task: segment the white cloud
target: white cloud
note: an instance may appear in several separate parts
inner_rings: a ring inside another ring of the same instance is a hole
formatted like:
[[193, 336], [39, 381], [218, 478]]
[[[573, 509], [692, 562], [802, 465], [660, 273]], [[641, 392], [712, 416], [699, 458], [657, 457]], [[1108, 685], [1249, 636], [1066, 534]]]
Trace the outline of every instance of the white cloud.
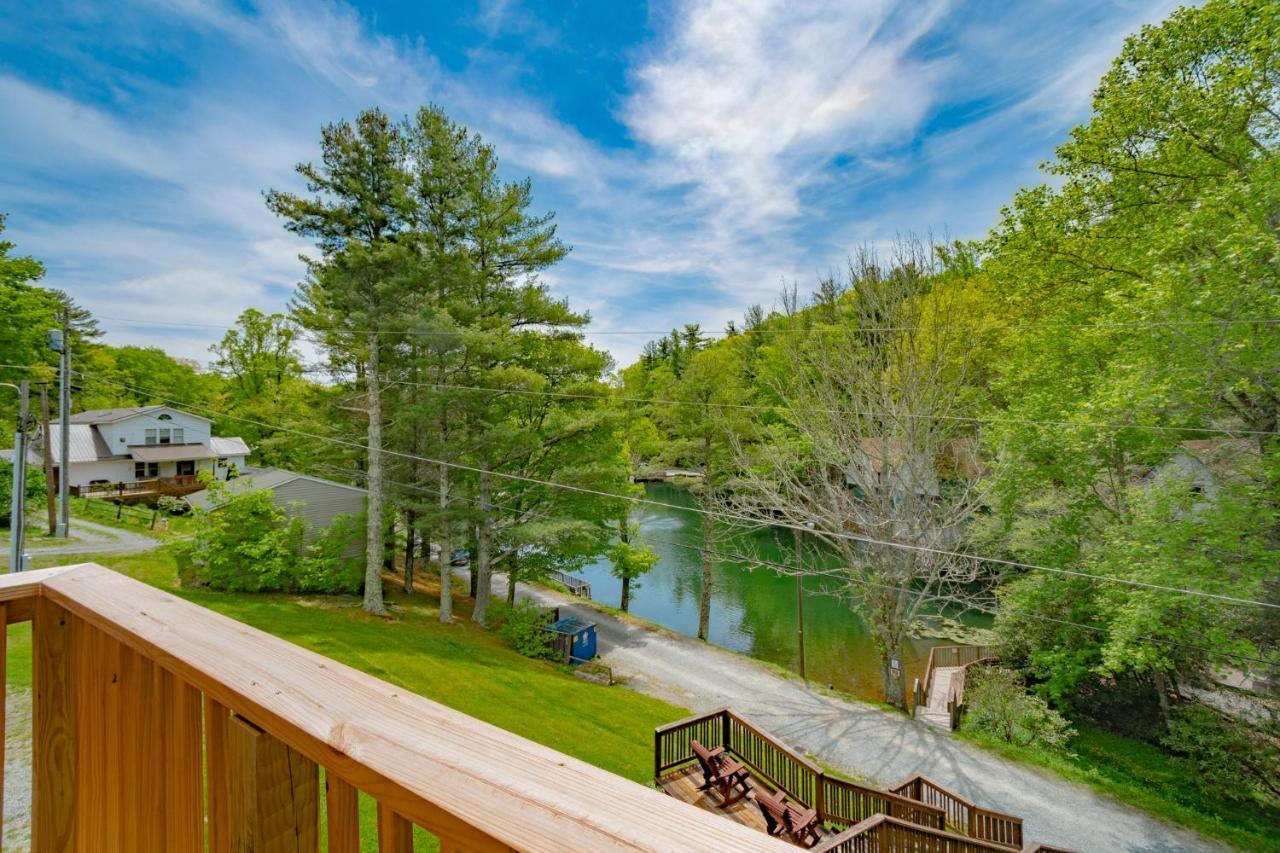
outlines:
[[636, 136], [670, 160], [670, 180], [694, 182], [707, 204], [736, 207], [735, 224], [765, 226], [800, 212], [798, 191], [826, 158], [842, 151], [867, 151], [883, 141], [912, 133], [933, 102], [933, 84], [941, 69], [936, 64], [912, 57], [912, 48], [940, 17], [945, 3], [900, 4], [884, 0], [854, 4], [838, 0], [800, 5], [768, 0], [748, 4], [726, 0], [689, 0], [679, 13], [669, 43], [635, 73], [640, 89], [627, 103], [622, 114]]

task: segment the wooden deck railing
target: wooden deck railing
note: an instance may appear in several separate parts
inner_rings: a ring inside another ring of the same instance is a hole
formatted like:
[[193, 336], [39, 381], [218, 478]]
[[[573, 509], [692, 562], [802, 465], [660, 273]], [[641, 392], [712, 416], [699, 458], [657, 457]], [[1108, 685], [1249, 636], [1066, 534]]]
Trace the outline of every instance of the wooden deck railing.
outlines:
[[162, 495], [181, 496], [204, 489], [204, 486], [195, 475], [181, 475], [172, 477], [160, 477], [134, 481], [124, 481], [112, 483], [97, 483], [80, 486], [72, 486], [68, 489], [73, 496], [89, 498], [120, 497], [157, 494]]
[[706, 714], [696, 715], [655, 729], [655, 780], [672, 770], [696, 761], [690, 745], [694, 739], [709, 748], [722, 746], [751, 769], [755, 775], [801, 804], [815, 809], [824, 824], [840, 827], [853, 825], [875, 814], [888, 814], [919, 824], [943, 829], [945, 825], [944, 809], [900, 795], [872, 788], [830, 775], [813, 763], [725, 707]]
[[923, 681], [916, 679], [913, 685], [915, 705], [928, 705], [929, 696], [934, 668], [964, 666], [986, 659], [995, 660], [995, 655], [993, 647], [982, 645], [954, 645], [950, 646], [936, 646], [930, 649]]
[[902, 782], [890, 788], [891, 792], [943, 809], [946, 814], [947, 829], [974, 838], [1016, 848], [1023, 844], [1022, 819], [1017, 817], [981, 807], [921, 774], [915, 774]]
[[881, 814], [869, 818], [841, 833], [827, 839], [813, 848], [813, 853], [1010, 853], [1011, 848], [991, 842], [956, 835]]
[[[197, 851], [210, 850], [316, 850], [322, 836], [333, 853], [360, 850], [358, 791], [376, 800], [379, 850], [411, 851], [414, 824], [439, 837], [442, 850], [786, 850], [784, 843], [427, 700], [398, 687], [99, 566], [91, 564], [0, 576], [0, 624], [32, 620], [33, 676], [32, 850], [43, 852], [75, 849]], [[318, 822], [321, 768], [328, 813], [324, 828]]]

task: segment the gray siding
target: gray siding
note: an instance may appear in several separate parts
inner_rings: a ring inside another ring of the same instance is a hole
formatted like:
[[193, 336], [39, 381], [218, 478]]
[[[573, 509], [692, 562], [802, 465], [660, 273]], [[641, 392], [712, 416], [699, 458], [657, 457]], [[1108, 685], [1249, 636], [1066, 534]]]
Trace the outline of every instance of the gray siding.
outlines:
[[[312, 529], [311, 537], [328, 527], [335, 516], [342, 514], [354, 515], [364, 511], [366, 494], [361, 490], [355, 490], [332, 484], [300, 477], [273, 488], [274, 501], [285, 509], [289, 515], [304, 518]], [[295, 502], [301, 502], [303, 506], [290, 506]]]

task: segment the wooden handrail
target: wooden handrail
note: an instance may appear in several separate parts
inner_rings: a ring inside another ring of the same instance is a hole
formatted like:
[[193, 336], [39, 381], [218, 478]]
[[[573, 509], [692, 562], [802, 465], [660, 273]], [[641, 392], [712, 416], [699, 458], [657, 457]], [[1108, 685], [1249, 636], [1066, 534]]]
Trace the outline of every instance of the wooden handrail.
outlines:
[[924, 774], [916, 773], [888, 789], [892, 792], [945, 809], [947, 820], [947, 828], [971, 837], [1011, 847], [1020, 847], [1023, 841], [1022, 818], [979, 806], [970, 800], [952, 791]]
[[936, 853], [1010, 853], [1011, 848], [991, 842], [954, 835], [938, 829], [922, 826], [884, 814], [877, 814], [830, 838], [812, 848], [813, 853], [903, 853], [932, 850]]
[[995, 659], [991, 647], [983, 645], [952, 645], [930, 647], [923, 683], [918, 680], [914, 683], [915, 704], [927, 706], [932, 683], [933, 672], [935, 668], [959, 666], [966, 666], [984, 659]]
[[[786, 850], [784, 843], [467, 716], [298, 646], [94, 564], [0, 577], [0, 599], [11, 622], [37, 615], [34, 633], [36, 755], [32, 788], [37, 850], [60, 846], [49, 841], [54, 828], [65, 837], [100, 828], [76, 826], [76, 814], [117, 815], [92, 843], [111, 844], [110, 832], [126, 832], [115, 799], [76, 798], [59, 788], [84, 784], [129, 792], [129, 779], [117, 778], [121, 743], [91, 743], [91, 738], [113, 739], [113, 729], [92, 714], [81, 720], [77, 698], [106, 690], [128, 703], [127, 684], [165, 685], [164, 702], [179, 702], [180, 715], [151, 717], [162, 742], [172, 735], [197, 738], [192, 776], [178, 774], [170, 761], [149, 762], [146, 772], [164, 773], [159, 790], [183, 807], [155, 817], [162, 824], [190, 817], [178, 836], [203, 846], [204, 807], [200, 797], [201, 699], [204, 704], [204, 748], [211, 757], [227, 742], [226, 713], [251, 725], [235, 737], [266, 737], [324, 768], [333, 806], [346, 815], [357, 788], [379, 801], [380, 826], [396, 844], [410, 821], [441, 838], [443, 849], [596, 850]], [[75, 749], [60, 748], [52, 723], [69, 726]], [[138, 680], [139, 667], [152, 667], [169, 681]], [[105, 764], [78, 765], [85, 755], [109, 757]]]
[[722, 707], [704, 714], [695, 715], [655, 728], [655, 783], [665, 772], [696, 761], [690, 745], [694, 739], [707, 748], [722, 747], [748, 767], [755, 775], [800, 804], [815, 809], [823, 823], [846, 826], [856, 823], [871, 814], [884, 813], [940, 829], [947, 825], [943, 808], [891, 792], [879, 790], [828, 774], [816, 764], [727, 708]]

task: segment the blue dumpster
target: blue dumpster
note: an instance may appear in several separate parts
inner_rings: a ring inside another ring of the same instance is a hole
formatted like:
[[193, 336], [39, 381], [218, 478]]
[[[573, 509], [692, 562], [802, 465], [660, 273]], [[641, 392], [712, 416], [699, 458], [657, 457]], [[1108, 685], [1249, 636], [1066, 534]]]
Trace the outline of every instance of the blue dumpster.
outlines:
[[577, 664], [594, 658], [597, 652], [596, 631], [596, 624], [573, 616], [561, 618], [546, 627], [554, 636], [553, 644], [566, 664]]

